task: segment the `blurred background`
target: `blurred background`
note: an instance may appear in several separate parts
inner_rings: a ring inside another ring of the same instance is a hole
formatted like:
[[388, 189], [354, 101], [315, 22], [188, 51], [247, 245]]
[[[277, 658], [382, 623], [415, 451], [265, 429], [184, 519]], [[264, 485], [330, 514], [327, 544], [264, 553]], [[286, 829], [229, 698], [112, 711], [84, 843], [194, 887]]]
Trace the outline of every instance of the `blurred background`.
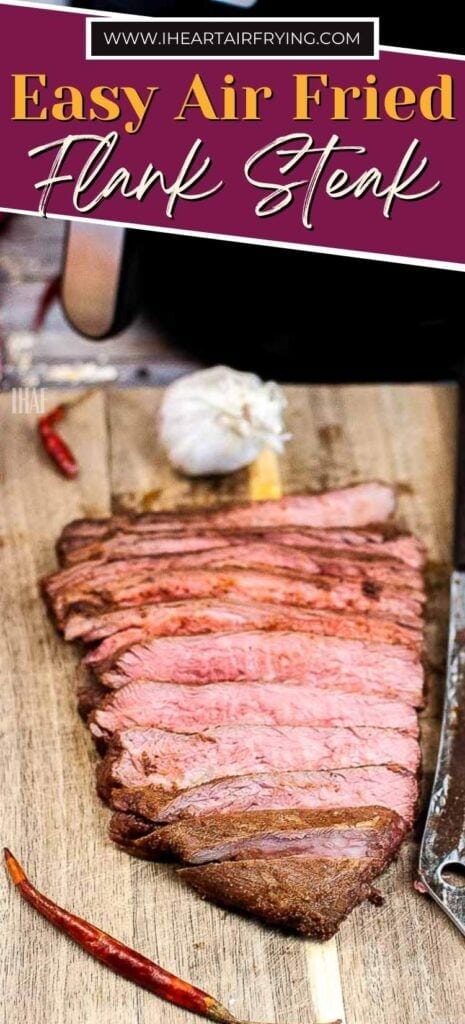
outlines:
[[66, 386], [99, 382], [110, 382], [135, 385], [148, 383], [165, 384], [181, 373], [196, 368], [202, 362], [170, 344], [140, 313], [126, 330], [98, 344], [87, 339], [69, 324], [59, 300], [52, 301], [39, 331], [30, 330], [49, 283], [61, 274], [67, 225], [56, 220], [14, 215], [7, 218], [0, 228], [0, 376], [3, 389], [21, 385], [35, 387], [41, 385]]

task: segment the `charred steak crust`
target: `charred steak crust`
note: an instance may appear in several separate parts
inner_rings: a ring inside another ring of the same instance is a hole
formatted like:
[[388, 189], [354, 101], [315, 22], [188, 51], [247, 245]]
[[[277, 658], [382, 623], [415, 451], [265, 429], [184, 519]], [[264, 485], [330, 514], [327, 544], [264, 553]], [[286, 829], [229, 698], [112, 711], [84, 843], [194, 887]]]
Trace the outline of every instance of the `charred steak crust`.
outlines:
[[371, 895], [371, 882], [383, 868], [383, 862], [375, 858], [358, 860], [325, 858], [290, 857], [274, 860], [224, 862], [179, 869], [178, 875], [201, 896], [226, 908], [257, 916], [270, 925], [318, 939], [330, 939], [348, 914]]

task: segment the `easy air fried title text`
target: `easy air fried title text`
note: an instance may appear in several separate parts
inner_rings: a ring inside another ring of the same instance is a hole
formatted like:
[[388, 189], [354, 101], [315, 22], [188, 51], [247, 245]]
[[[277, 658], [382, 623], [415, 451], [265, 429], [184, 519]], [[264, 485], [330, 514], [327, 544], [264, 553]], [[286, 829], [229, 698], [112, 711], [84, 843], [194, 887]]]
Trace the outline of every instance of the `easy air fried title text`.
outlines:
[[[233, 73], [222, 74], [214, 88], [210, 77], [196, 73], [176, 97], [171, 90], [172, 122], [187, 125], [199, 135], [183, 149], [176, 172], [163, 170], [163, 126], [156, 114], [163, 86], [148, 83], [143, 89], [130, 85], [96, 84], [85, 90], [76, 85], [52, 82], [46, 73], [13, 75], [12, 121], [67, 123], [72, 130], [30, 149], [27, 155], [47, 170], [33, 185], [40, 194], [39, 211], [45, 216], [56, 193], [71, 188], [73, 208], [80, 214], [94, 212], [115, 194], [141, 202], [154, 192], [162, 197], [164, 216], [173, 221], [180, 202], [207, 202], [229, 183], [215, 174], [215, 153], [208, 151], [200, 133], [202, 122], [265, 122], [272, 111], [276, 92], [270, 84], [238, 84]], [[245, 159], [241, 172], [249, 186], [263, 194], [256, 202], [255, 213], [260, 218], [276, 216], [300, 198], [300, 216], [305, 229], [314, 229], [313, 215], [315, 201], [322, 190], [331, 199], [374, 197], [380, 201], [383, 217], [390, 219], [398, 201], [418, 201], [428, 198], [441, 187], [422, 146], [419, 123], [455, 121], [453, 75], [439, 74], [419, 91], [406, 84], [379, 85], [377, 74], [369, 72], [357, 83], [338, 83], [329, 72], [294, 73], [289, 117], [293, 129], [262, 144]], [[367, 147], [363, 143], [363, 123], [388, 121], [411, 124], [412, 132], [406, 145], [404, 133], [393, 173], [391, 152], [388, 173], [370, 163]], [[157, 143], [157, 163], [150, 162], [137, 173], [118, 163], [116, 154], [125, 136], [136, 136], [153, 128], [147, 146]], [[325, 119], [334, 129], [329, 136], [321, 139], [321, 123]], [[351, 125], [351, 142], [347, 145], [340, 131]], [[97, 130], [104, 122], [115, 125], [105, 136]], [[361, 125], [361, 139], [353, 140], [353, 123]], [[83, 133], [75, 130], [83, 124], [91, 126]]]

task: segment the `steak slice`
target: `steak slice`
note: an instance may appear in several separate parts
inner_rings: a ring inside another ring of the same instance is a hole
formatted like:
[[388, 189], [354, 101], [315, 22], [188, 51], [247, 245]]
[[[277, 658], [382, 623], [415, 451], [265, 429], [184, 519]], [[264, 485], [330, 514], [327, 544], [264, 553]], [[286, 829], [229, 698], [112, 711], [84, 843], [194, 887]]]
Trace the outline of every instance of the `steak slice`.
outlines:
[[207, 818], [180, 822], [146, 832], [146, 823], [138, 824], [142, 819], [131, 819], [126, 828], [131, 830], [132, 838], [128, 840], [118, 829], [118, 815], [110, 828], [110, 838], [135, 854], [155, 860], [172, 859], [195, 865], [227, 860], [249, 860], [295, 856], [363, 858], [375, 854], [392, 859], [406, 832], [406, 823], [399, 815], [385, 808], [350, 808], [350, 809], [263, 811], [243, 814], [213, 815]]
[[70, 522], [61, 533], [61, 541], [104, 538], [116, 530], [128, 532], [153, 532], [157, 531], [213, 528], [220, 529], [260, 529], [272, 527], [306, 527], [324, 529], [345, 527], [354, 528], [384, 522], [393, 514], [395, 503], [393, 487], [375, 481], [317, 494], [295, 495], [277, 499], [215, 507], [197, 512], [147, 513], [140, 515], [125, 515], [99, 519], [83, 519]]
[[53, 609], [58, 625], [66, 630], [67, 640], [83, 632], [86, 622], [92, 626], [96, 619], [117, 612], [121, 615], [118, 621], [132, 622], [125, 614], [132, 616], [132, 609], [168, 602], [183, 602], [195, 599], [293, 606], [314, 611], [343, 611], [389, 618], [401, 624], [421, 628], [422, 601], [408, 589], [380, 586], [367, 582], [320, 577], [316, 577], [310, 582], [288, 574], [243, 569], [227, 570], [209, 569], [167, 573], [141, 585], [133, 585], [128, 564], [128, 581], [117, 586], [86, 597], [85, 601], [53, 603]]
[[323, 810], [329, 807], [336, 808], [383, 806], [395, 811], [411, 826], [418, 797], [418, 784], [414, 774], [396, 765], [382, 766], [377, 765], [334, 771], [306, 772], [282, 772], [223, 778], [176, 794], [168, 794], [150, 785], [134, 789], [112, 790], [111, 804], [116, 810], [139, 815], [155, 824], [163, 824], [185, 819], [192, 820], [212, 814], [227, 814], [265, 810], [302, 809]]
[[182, 531], [145, 533], [117, 531], [100, 540], [78, 543], [72, 538], [68, 540], [60, 538], [57, 544], [57, 553], [60, 564], [66, 569], [91, 560], [101, 562], [110, 562], [115, 560], [184, 553], [228, 546], [242, 541], [244, 533], [234, 534], [226, 531], [204, 530], [192, 533]]
[[68, 602], [82, 600], [103, 588], [108, 589], [126, 581], [130, 570], [133, 583], [149, 581], [154, 576], [173, 571], [216, 567], [221, 568], [255, 568], [274, 571], [279, 569], [305, 579], [323, 575], [330, 577], [359, 580], [396, 587], [401, 586], [423, 595], [423, 578], [421, 572], [411, 569], [396, 560], [368, 555], [334, 552], [317, 549], [312, 551], [276, 544], [250, 543], [230, 545], [226, 548], [215, 548], [186, 554], [127, 559], [111, 562], [86, 562], [68, 569], [62, 569], [43, 580], [43, 587], [46, 594], [59, 608], [61, 599]]
[[324, 728], [261, 725], [248, 727], [232, 726], [213, 727], [196, 734], [171, 733], [157, 728], [124, 730], [114, 736], [105, 757], [97, 769], [98, 792], [107, 801], [116, 787], [131, 789], [147, 785], [166, 793], [191, 788], [227, 776], [242, 776], [257, 773], [333, 770], [370, 765], [395, 763], [413, 772], [419, 768], [419, 746], [415, 738], [393, 729], [381, 729], [373, 727]]
[[[193, 601], [175, 604], [146, 606], [142, 615], [136, 610], [133, 614], [134, 622], [139, 618], [140, 624], [113, 633], [90, 651], [84, 659], [84, 664], [99, 667], [100, 671], [111, 667], [116, 657], [135, 644], [148, 641], [151, 637], [187, 635], [215, 632], [259, 630], [289, 630], [356, 640], [365, 640], [383, 644], [402, 645], [413, 648], [419, 655], [422, 644], [422, 636], [419, 630], [384, 619], [364, 616], [350, 616], [337, 613], [310, 613], [291, 607], [286, 607], [218, 602]], [[88, 633], [86, 639], [97, 639], [95, 626]], [[114, 612], [120, 621], [124, 621], [125, 612]], [[112, 618], [110, 612], [105, 618]], [[69, 622], [64, 635], [68, 633]]]
[[245, 683], [240, 686], [230, 682], [208, 685], [203, 687], [153, 682], [133, 682], [105, 698], [89, 718], [91, 733], [103, 747], [115, 732], [134, 727], [157, 727], [165, 730], [184, 733], [196, 733], [207, 727], [236, 724], [241, 726], [260, 725], [303, 725], [323, 727], [347, 726], [354, 725], [397, 729], [413, 736], [418, 736], [418, 723], [414, 709], [401, 701], [393, 701], [354, 693], [348, 701], [345, 694], [335, 691], [316, 693], [309, 687], [289, 684]]
[[119, 647], [138, 640], [139, 636], [173, 635], [216, 631], [228, 628], [293, 629], [300, 627], [311, 633], [357, 639], [369, 639], [375, 642], [400, 644], [420, 651], [422, 643], [422, 630], [412, 625], [403, 625], [392, 619], [372, 615], [300, 609], [296, 606], [283, 607], [272, 605], [206, 600], [198, 600], [149, 605], [107, 612], [90, 618], [78, 614], [68, 617], [63, 634], [67, 640], [81, 639], [86, 643], [105, 641], [95, 651], [97, 658], [111, 656]]
[[202, 897], [228, 908], [251, 914], [269, 924], [317, 939], [326, 940], [333, 936], [346, 916], [360, 903], [369, 898], [378, 903], [379, 898], [369, 884], [385, 867], [383, 855], [361, 858], [286, 857], [279, 859], [247, 860], [178, 869], [178, 874]]
[[121, 559], [184, 553], [226, 547], [231, 544], [242, 544], [245, 540], [273, 543], [299, 548], [325, 548], [344, 553], [356, 553], [395, 558], [413, 569], [421, 569], [424, 564], [424, 550], [415, 537], [392, 529], [351, 530], [347, 529], [315, 530], [304, 528], [297, 530], [272, 528], [261, 531], [224, 531], [212, 529], [194, 532], [187, 530], [182, 531], [145, 533], [117, 531], [106, 538], [88, 543], [73, 539], [59, 541], [57, 547], [60, 565], [70, 567], [89, 560], [112, 561]]
[[180, 683], [202, 684], [226, 681], [294, 682], [311, 684], [319, 689], [337, 689], [347, 692], [371, 693], [390, 698], [399, 698], [415, 706], [422, 705], [423, 681], [423, 668], [416, 652], [400, 646], [368, 643], [294, 632], [274, 631], [268, 633], [244, 631], [240, 633], [207, 634], [198, 636], [153, 638], [143, 644], [137, 644], [117, 657], [111, 669], [97, 672], [103, 685], [116, 690], [135, 678]]

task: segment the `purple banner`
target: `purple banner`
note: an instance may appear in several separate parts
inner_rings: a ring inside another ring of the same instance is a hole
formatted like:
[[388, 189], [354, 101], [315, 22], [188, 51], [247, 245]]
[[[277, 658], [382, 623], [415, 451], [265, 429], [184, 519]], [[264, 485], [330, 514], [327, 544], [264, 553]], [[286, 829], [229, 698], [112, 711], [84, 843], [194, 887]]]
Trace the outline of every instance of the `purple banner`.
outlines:
[[[3, 154], [0, 169], [0, 206], [4, 209], [70, 218], [81, 217], [149, 228], [337, 252], [462, 269], [465, 264], [465, 246], [462, 154], [464, 143], [465, 59], [381, 49], [379, 59], [350, 60], [314, 59], [130, 59], [86, 58], [91, 22], [83, 12], [0, 4], [2, 56], [0, 74], [0, 118]], [[151, 22], [142, 20], [130, 26], [131, 32], [147, 29]]]

